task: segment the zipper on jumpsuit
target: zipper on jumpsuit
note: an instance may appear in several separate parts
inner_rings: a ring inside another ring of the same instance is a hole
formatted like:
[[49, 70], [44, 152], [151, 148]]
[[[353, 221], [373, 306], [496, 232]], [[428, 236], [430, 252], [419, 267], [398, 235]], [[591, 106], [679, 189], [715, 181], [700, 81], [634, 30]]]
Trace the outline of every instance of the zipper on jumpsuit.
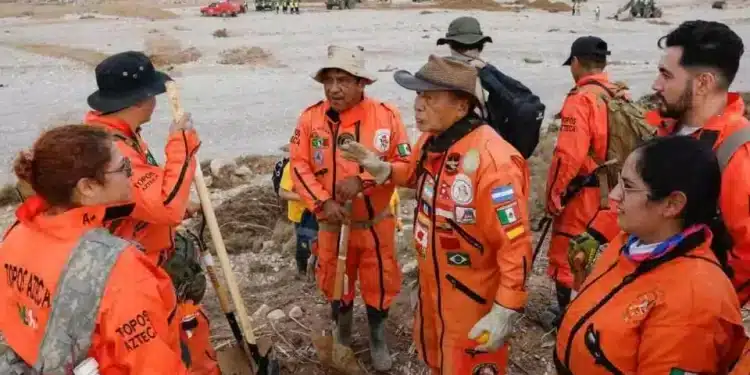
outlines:
[[[435, 275], [437, 291], [437, 305], [438, 315], [440, 319], [441, 327], [441, 332], [439, 342], [440, 370], [440, 374], [443, 374], [444, 362], [444, 358], [443, 347], [445, 326], [444, 319], [442, 315], [442, 297], [440, 285], [441, 281], [440, 277], [437, 253], [435, 245], [436, 241], [436, 217], [434, 207], [436, 207], [436, 203], [438, 195], [436, 191], [433, 191], [432, 206], [433, 208], [431, 218], [431, 244], [434, 269], [435, 269]], [[439, 187], [440, 177], [450, 148], [443, 153], [439, 168], [434, 178], [434, 186]]]

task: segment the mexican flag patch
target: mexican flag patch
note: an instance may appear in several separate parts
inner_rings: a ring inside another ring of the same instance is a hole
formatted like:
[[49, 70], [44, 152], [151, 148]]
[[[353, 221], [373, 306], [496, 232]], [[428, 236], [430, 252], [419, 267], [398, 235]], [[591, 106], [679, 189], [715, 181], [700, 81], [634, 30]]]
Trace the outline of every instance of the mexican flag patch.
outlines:
[[685, 370], [677, 368], [672, 368], [670, 372], [669, 371], [669, 375], [699, 375], [698, 373]]
[[411, 153], [410, 145], [407, 143], [402, 143], [397, 146], [397, 148], [399, 156], [404, 157], [409, 156]]
[[497, 217], [503, 226], [510, 225], [516, 223], [518, 220], [517, 208], [517, 204], [512, 204], [512, 205], [501, 207], [496, 210]]

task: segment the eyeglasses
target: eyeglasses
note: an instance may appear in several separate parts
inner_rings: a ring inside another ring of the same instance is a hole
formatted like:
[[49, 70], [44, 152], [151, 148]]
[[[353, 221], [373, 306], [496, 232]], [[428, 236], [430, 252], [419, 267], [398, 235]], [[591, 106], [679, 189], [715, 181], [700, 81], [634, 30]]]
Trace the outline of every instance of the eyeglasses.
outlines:
[[120, 173], [124, 172], [125, 176], [129, 178], [130, 177], [132, 176], [132, 166], [129, 158], [123, 158], [123, 161], [121, 165], [117, 169], [109, 171], [105, 171], [104, 173], [106, 174], [115, 173]]
[[630, 192], [634, 193], [639, 192], [649, 192], [649, 189], [645, 188], [633, 187], [628, 187], [626, 186], [621, 174], [622, 173], [618, 174], [618, 184], [623, 191], [624, 195]]

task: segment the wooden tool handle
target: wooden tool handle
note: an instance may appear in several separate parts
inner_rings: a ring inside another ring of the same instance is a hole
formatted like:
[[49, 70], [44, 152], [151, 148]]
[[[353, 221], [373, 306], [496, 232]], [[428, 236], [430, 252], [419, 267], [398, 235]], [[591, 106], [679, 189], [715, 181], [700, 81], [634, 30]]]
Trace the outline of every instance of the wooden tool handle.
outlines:
[[[344, 288], [347, 258], [349, 241], [350, 227], [350, 222], [343, 222], [340, 229], [337, 264], [333, 298], [335, 300], [340, 300], [344, 292]], [[352, 201], [347, 201], [344, 206], [344, 210], [348, 216], [351, 212]]]
[[[198, 193], [205, 219], [211, 235], [212, 240], [224, 274], [227, 282], [230, 294], [238, 315], [243, 332], [247, 341], [252, 344], [256, 343], [255, 337], [249, 319], [246, 308], [241, 296], [238, 285], [234, 276], [215, 213], [210, 200], [210, 194], [206, 185], [201, 168], [199, 159], [196, 152], [196, 161], [195, 186]], [[178, 89], [174, 81], [169, 81], [166, 85], [169, 100], [175, 122], [181, 117], [184, 112], [181, 105]]]

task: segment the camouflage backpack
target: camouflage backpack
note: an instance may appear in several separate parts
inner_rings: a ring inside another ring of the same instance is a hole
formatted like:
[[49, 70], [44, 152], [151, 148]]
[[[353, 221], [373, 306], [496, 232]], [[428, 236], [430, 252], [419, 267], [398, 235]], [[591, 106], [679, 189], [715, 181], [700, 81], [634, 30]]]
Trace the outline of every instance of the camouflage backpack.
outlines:
[[589, 150], [589, 155], [598, 166], [607, 162], [614, 161], [599, 170], [597, 177], [600, 189], [600, 208], [608, 208], [608, 196], [610, 191], [617, 183], [619, 174], [626, 157], [641, 143], [656, 136], [656, 127], [649, 125], [645, 119], [646, 109], [633, 101], [627, 94], [628, 88], [625, 84], [620, 82], [614, 83], [614, 90], [597, 81], [590, 81], [581, 87], [592, 85], [600, 87], [604, 91], [598, 96], [606, 104], [608, 121], [607, 130], [606, 160], [600, 160], [594, 155], [593, 150]]
[[169, 258], [164, 262], [163, 267], [169, 275], [173, 283], [179, 301], [191, 300], [196, 304], [201, 301], [205, 293], [207, 285], [205, 275], [201, 265], [200, 257], [203, 244], [199, 237], [186, 229], [179, 229], [175, 232], [174, 245], [174, 250]]

